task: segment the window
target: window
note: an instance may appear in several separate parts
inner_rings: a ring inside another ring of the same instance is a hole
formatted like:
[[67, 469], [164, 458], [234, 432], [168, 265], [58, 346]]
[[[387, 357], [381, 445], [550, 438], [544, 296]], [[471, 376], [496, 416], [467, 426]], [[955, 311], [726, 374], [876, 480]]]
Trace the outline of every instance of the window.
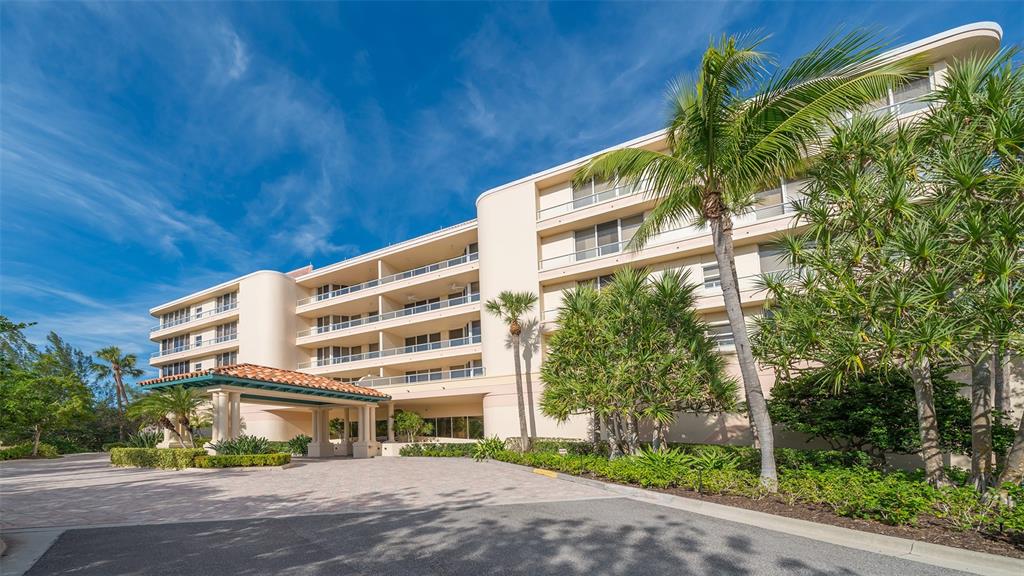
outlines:
[[163, 314], [161, 318], [161, 322], [164, 326], [181, 324], [189, 320], [189, 308], [183, 308], [169, 313]]
[[733, 333], [729, 324], [727, 322], [709, 325], [707, 332], [707, 335], [713, 339], [719, 348], [726, 348], [734, 346], [734, 340]]
[[201, 362], [197, 362], [194, 366], [194, 371], [198, 371], [202, 370], [202, 366], [203, 366]]
[[327, 315], [329, 316], [318, 317], [316, 325], [316, 333], [323, 333], [331, 330], [333, 325], [342, 322], [342, 316], [338, 315]]
[[189, 335], [187, 334], [164, 339], [161, 342], [161, 353], [166, 354], [187, 350], [189, 346]]
[[161, 375], [162, 377], [179, 375], [189, 373], [189, 362], [185, 361], [177, 362], [161, 367]]
[[428, 299], [411, 302], [404, 305], [403, 309], [410, 309], [431, 304], [440, 303], [440, 297], [436, 297], [434, 298]]
[[405, 376], [405, 381], [410, 383], [415, 382], [422, 382], [430, 380], [437, 380], [443, 377], [441, 368], [433, 368], [431, 369], [426, 369], [410, 371], [406, 371]]
[[476, 254], [478, 253], [478, 244], [477, 242], [473, 242], [468, 245], [466, 249], [466, 253], [467, 255]]
[[762, 244], [758, 246], [758, 252], [759, 256], [761, 273], [769, 273], [788, 269], [789, 265], [786, 253], [785, 251], [775, 246]]
[[771, 190], [760, 192], [755, 197], [755, 214], [757, 219], [767, 218], [781, 215], [785, 213], [785, 209], [783, 195], [783, 190], [780, 181], [780, 187]]
[[231, 340], [237, 337], [237, 322], [231, 322], [216, 326], [216, 341], [221, 342]]
[[461, 327], [457, 329], [449, 330], [448, 333], [448, 340], [458, 340], [463, 338], [464, 331]]
[[893, 90], [892, 91], [892, 99], [894, 104], [899, 104], [921, 99], [931, 92], [931, 83], [929, 77], [925, 77], [907, 83]]
[[216, 305], [218, 310], [224, 310], [236, 307], [237, 305], [237, 291], [226, 294], [217, 297], [217, 303]]
[[225, 352], [217, 355], [216, 360], [216, 367], [233, 365], [238, 363], [237, 358], [237, 351], [232, 351], [228, 352]]
[[484, 437], [483, 416], [455, 416], [453, 417], [431, 418], [425, 418], [425, 421], [430, 424], [430, 431], [426, 436], [458, 438], [480, 439]]
[[337, 284], [326, 284], [316, 288], [316, 292], [315, 299], [318, 301], [330, 298], [332, 292], [339, 290], [343, 287]]
[[631, 239], [643, 220], [643, 215], [639, 214], [628, 218], [614, 220], [574, 231], [575, 253], [575, 260], [582, 260], [619, 252], [624, 244]]
[[422, 351], [431, 349], [437, 346], [431, 346], [432, 343], [436, 343], [441, 341], [441, 332], [436, 333], [426, 334], [405, 338], [405, 347], [414, 347], [414, 351]]
[[621, 186], [616, 188], [613, 181], [596, 181], [592, 179], [580, 185], [574, 185], [572, 190], [573, 204], [574, 209], [581, 208], [596, 203], [612, 199], [624, 193], [626, 189]]
[[194, 347], [200, 347], [202, 346], [203, 336], [201, 335], [197, 335], [194, 340]]
[[599, 291], [611, 283], [614, 277], [612, 274], [608, 274], [593, 278], [577, 281], [577, 286], [584, 285], [589, 285]]
[[721, 278], [718, 263], [713, 264], [707, 264], [702, 266], [703, 280], [704, 278], [703, 285], [705, 291], [716, 290], [721, 290]]

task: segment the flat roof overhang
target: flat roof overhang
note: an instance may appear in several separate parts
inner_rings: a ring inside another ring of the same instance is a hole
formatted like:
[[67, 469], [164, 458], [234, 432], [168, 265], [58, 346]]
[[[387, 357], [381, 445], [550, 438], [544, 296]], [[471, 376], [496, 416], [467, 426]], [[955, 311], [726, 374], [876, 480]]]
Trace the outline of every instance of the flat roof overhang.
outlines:
[[205, 374], [184, 379], [172, 380], [146, 385], [143, 389], [152, 390], [177, 386], [188, 388], [212, 388], [227, 386], [276, 394], [272, 397], [263, 396], [256, 394], [249, 395], [252, 400], [270, 400], [305, 405], [342, 404], [347, 402], [376, 403], [392, 400], [389, 395], [375, 396], [315, 388], [297, 386], [266, 381], [248, 379], [218, 374]]

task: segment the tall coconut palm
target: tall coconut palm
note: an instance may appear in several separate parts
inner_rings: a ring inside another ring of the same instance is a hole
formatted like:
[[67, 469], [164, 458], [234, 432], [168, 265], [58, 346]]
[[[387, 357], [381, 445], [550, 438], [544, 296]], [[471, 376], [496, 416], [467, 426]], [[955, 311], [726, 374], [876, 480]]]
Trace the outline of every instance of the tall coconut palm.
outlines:
[[139, 398], [129, 408], [128, 412], [133, 416], [156, 424], [172, 433], [184, 446], [193, 447], [193, 431], [203, 418], [203, 408], [207, 401], [195, 390], [180, 385], [148, 393]]
[[530, 441], [527, 426], [527, 418], [523, 387], [522, 364], [520, 349], [522, 330], [525, 315], [532, 310], [538, 299], [535, 293], [529, 292], [522, 292], [502, 291], [497, 297], [486, 302], [485, 307], [488, 312], [497, 317], [508, 327], [514, 358], [515, 375], [521, 440], [521, 450], [525, 451], [529, 449]]
[[734, 262], [733, 237], [734, 217], [752, 209], [759, 191], [776, 188], [782, 178], [790, 177], [800, 170], [818, 142], [824, 123], [848, 110], [858, 109], [884, 96], [887, 90], [920, 74], [924, 64], [914, 60], [880, 59], [884, 45], [863, 31], [840, 36], [833, 35], [787, 67], [770, 72], [771, 59], [758, 49], [767, 37], [724, 37], [708, 46], [695, 79], [674, 84], [670, 91], [670, 110], [666, 131], [668, 150], [664, 152], [629, 147], [605, 153], [589, 162], [576, 176], [577, 183], [597, 179], [644, 187], [646, 194], [659, 201], [628, 244], [634, 251], [645, 246], [660, 232], [690, 222], [710, 228], [720, 274], [726, 312], [732, 330], [748, 406], [761, 444], [761, 482], [769, 491], [777, 487], [772, 427], [750, 346], [740, 300]]
[[107, 364], [95, 364], [95, 370], [100, 378], [113, 378], [115, 385], [115, 394], [117, 398], [117, 404], [119, 420], [119, 440], [124, 441], [125, 437], [125, 409], [128, 403], [127, 389], [124, 383], [124, 377], [139, 377], [145, 372], [137, 366], [137, 358], [134, 354], [124, 353], [116, 346], [108, 346], [96, 352], [96, 356]]

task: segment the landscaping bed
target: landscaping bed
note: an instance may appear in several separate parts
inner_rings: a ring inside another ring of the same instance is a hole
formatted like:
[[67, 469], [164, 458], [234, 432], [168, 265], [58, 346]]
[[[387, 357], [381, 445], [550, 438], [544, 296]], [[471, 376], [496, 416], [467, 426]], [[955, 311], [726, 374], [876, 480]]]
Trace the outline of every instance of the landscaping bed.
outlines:
[[33, 456], [33, 443], [28, 442], [0, 448], [0, 461], [20, 459], [41, 459], [58, 458], [60, 454], [57, 448], [49, 444], [44, 443], [40, 443], [37, 455]]
[[223, 455], [208, 455], [204, 449], [181, 448], [112, 448], [110, 452], [110, 461], [112, 466], [171, 469], [282, 466], [291, 462], [291, 455], [286, 453], [243, 454]]

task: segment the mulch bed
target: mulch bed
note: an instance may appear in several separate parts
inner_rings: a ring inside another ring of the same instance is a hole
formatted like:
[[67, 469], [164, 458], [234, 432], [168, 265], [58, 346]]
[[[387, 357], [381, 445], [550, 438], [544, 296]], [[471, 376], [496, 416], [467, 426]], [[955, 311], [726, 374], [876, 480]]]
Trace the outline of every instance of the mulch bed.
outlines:
[[1013, 536], [981, 533], [974, 531], [963, 532], [951, 529], [940, 519], [923, 515], [917, 526], [894, 526], [871, 520], [836, 516], [827, 506], [801, 502], [791, 505], [774, 497], [768, 497], [758, 500], [736, 495], [706, 494], [679, 488], [654, 489], [654, 490], [679, 496], [772, 514], [868, 532], [897, 537], [1015, 558], [1024, 559], [1024, 535]]

